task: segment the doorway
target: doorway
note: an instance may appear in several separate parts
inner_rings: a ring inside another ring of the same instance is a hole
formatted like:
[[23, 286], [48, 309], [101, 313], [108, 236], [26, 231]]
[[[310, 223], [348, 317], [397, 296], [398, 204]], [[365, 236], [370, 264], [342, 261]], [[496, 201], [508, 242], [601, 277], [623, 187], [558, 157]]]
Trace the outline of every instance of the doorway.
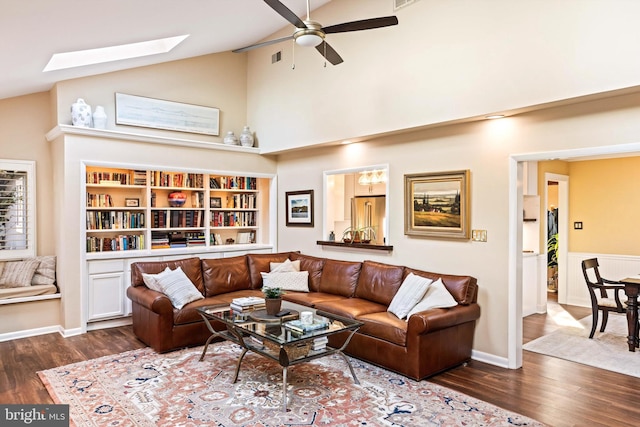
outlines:
[[539, 294], [551, 295], [551, 298], [561, 304], [567, 304], [567, 269], [569, 201], [568, 195], [569, 176], [545, 172], [545, 191], [544, 204], [546, 213], [544, 226], [545, 232], [545, 257], [547, 265], [546, 272], [539, 285], [547, 291]]

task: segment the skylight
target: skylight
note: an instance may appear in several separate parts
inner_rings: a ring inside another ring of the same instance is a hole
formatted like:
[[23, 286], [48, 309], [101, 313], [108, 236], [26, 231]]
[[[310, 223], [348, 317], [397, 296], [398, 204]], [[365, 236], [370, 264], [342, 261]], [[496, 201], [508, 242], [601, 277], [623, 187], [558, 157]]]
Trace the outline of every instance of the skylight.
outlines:
[[169, 52], [190, 35], [178, 36], [122, 45], [100, 48], [54, 54], [43, 70], [45, 72], [96, 64], [157, 54]]

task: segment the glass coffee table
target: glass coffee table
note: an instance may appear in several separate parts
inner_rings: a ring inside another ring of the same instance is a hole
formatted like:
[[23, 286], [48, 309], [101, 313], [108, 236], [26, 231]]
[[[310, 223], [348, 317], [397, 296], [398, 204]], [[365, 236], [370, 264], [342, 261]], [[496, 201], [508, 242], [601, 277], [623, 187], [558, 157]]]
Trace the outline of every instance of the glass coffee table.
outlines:
[[[233, 382], [237, 381], [242, 361], [246, 353], [250, 351], [278, 362], [283, 370], [283, 411], [286, 412], [287, 396], [287, 371], [290, 366], [334, 354], [340, 355], [348, 367], [355, 383], [359, 383], [351, 363], [343, 352], [356, 331], [362, 326], [361, 322], [312, 309], [305, 306], [283, 301], [282, 309], [291, 313], [282, 317], [266, 316], [261, 312], [236, 312], [225, 306], [205, 306], [197, 309], [204, 320], [207, 327], [212, 334], [205, 344], [200, 360], [203, 360], [210, 342], [217, 336], [240, 345], [243, 349], [236, 366]], [[314, 313], [314, 323], [324, 325], [319, 329], [304, 331], [291, 329], [287, 322], [295, 321], [301, 311], [310, 311]], [[341, 332], [350, 332], [341, 348], [334, 348], [325, 344], [328, 336]], [[218, 321], [226, 324], [226, 330], [216, 331], [210, 321]]]

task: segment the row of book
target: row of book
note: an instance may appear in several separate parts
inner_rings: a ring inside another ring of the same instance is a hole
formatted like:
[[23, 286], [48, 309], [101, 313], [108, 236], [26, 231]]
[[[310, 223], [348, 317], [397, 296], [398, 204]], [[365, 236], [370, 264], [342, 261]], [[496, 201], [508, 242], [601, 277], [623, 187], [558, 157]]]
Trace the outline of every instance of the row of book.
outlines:
[[[99, 184], [122, 185], [132, 185], [132, 177], [130, 173], [112, 172], [86, 172], [86, 184]], [[144, 181], [141, 185], [146, 184], [146, 171], [134, 171], [134, 177], [138, 174], [143, 174], [145, 177]]]
[[247, 227], [256, 226], [256, 212], [221, 212], [212, 212], [211, 226], [216, 227], [230, 226]]
[[86, 252], [97, 252], [120, 251], [145, 249], [144, 242], [144, 235], [140, 234], [141, 235], [121, 235], [114, 237], [98, 237], [88, 236], [86, 240]]
[[132, 229], [143, 228], [145, 225], [145, 214], [141, 212], [117, 211], [86, 211], [86, 226], [87, 230], [105, 230]]
[[257, 178], [253, 177], [235, 176], [222, 176], [217, 178], [213, 177], [210, 178], [210, 189], [227, 189], [250, 190], [257, 190]]
[[204, 181], [203, 174], [191, 173], [178, 173], [159, 171], [151, 171], [151, 186], [160, 187], [194, 188], [203, 188]]
[[113, 202], [112, 197], [108, 194], [97, 194], [87, 193], [86, 202], [87, 200], [87, 207], [113, 207]]
[[257, 205], [256, 198], [256, 194], [235, 194], [231, 197], [227, 197], [227, 209], [233, 208], [238, 209], [256, 209]]
[[202, 227], [204, 223], [204, 211], [188, 210], [174, 210], [170, 211], [162, 210], [154, 210], [152, 213], [152, 228], [195, 228]]

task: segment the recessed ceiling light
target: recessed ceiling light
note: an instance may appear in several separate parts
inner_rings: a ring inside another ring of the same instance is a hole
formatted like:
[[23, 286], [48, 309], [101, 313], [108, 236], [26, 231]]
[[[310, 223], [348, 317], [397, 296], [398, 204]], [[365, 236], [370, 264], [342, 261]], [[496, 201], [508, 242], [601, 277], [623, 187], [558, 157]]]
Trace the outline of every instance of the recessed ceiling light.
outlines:
[[484, 117], [487, 119], [498, 119], [503, 118], [506, 116], [504, 115], [496, 114], [498, 115], [491, 115]]
[[175, 47], [189, 36], [188, 34], [179, 36], [115, 46], [54, 54], [43, 70], [43, 72], [65, 69], [120, 60], [141, 57], [156, 54], [169, 52]]

